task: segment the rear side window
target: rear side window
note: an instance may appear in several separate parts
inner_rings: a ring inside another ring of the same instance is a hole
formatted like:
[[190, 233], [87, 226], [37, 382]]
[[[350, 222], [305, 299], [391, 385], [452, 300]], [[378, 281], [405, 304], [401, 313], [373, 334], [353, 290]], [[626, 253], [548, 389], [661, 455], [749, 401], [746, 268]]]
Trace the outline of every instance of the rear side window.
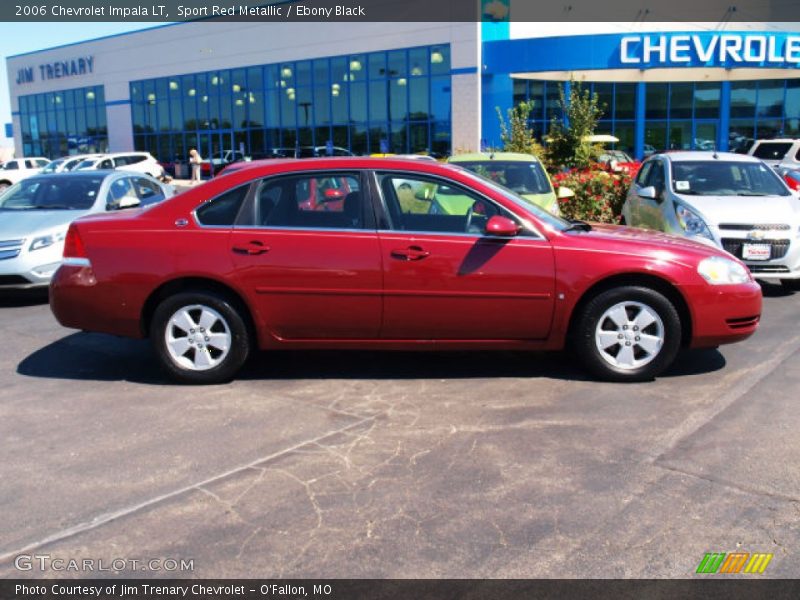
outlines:
[[164, 195], [160, 187], [154, 182], [140, 177], [133, 180], [134, 186], [143, 206], [146, 205], [158, 202], [164, 199]]
[[244, 185], [229, 191], [205, 203], [196, 209], [195, 214], [199, 223], [205, 226], [233, 226], [250, 186]]
[[784, 142], [763, 142], [754, 149], [753, 156], [761, 159], [772, 160], [779, 160], [784, 158], [791, 148], [792, 144]]
[[364, 208], [366, 200], [361, 192], [358, 173], [320, 173], [313, 175], [290, 176], [264, 180], [260, 185], [255, 197], [255, 225], [262, 227], [318, 228], [327, 229], [360, 229], [364, 227]]
[[128, 155], [123, 157], [122, 158], [122, 164], [126, 165], [130, 165], [139, 163], [145, 161], [146, 156], [142, 155]]

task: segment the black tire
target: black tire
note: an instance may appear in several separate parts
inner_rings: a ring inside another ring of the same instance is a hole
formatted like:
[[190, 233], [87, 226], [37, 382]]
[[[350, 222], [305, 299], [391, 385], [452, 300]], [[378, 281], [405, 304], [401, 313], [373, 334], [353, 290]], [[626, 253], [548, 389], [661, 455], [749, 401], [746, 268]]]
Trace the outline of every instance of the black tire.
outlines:
[[[664, 295], [650, 288], [637, 286], [623, 286], [602, 292], [587, 302], [576, 316], [575, 326], [572, 331], [572, 345], [587, 370], [602, 380], [620, 382], [639, 382], [653, 379], [671, 365], [680, 349], [682, 332], [680, 317], [675, 307]], [[620, 327], [606, 314], [613, 309], [621, 307], [626, 316], [629, 324]], [[657, 315], [657, 319], [640, 331], [634, 323], [640, 312], [645, 316]], [[621, 340], [618, 344], [609, 346], [603, 351], [599, 348], [601, 340], [617, 337]], [[653, 341], [660, 339], [660, 344], [656, 350], [647, 352], [639, 335], [652, 347]], [[627, 354], [631, 364], [621, 367], [614, 362], [629, 362], [623, 359], [623, 349]], [[626, 350], [622, 344], [631, 347]]]
[[[151, 341], [162, 366], [173, 379], [182, 383], [195, 384], [214, 384], [230, 381], [240, 369], [249, 356], [252, 344], [247, 325], [241, 312], [229, 298], [211, 291], [189, 291], [176, 294], [163, 300], [155, 310], [150, 327]], [[187, 339], [191, 336], [192, 340], [182, 358], [172, 358], [179, 350], [168, 348], [167, 335], [171, 335], [177, 343], [184, 330], [169, 322], [181, 311], [185, 311], [198, 322], [203, 315], [210, 315], [214, 320], [207, 333], [199, 328], [186, 333]], [[215, 335], [224, 340], [229, 335], [227, 354], [214, 345], [205, 335]], [[218, 364], [197, 366], [201, 358], [198, 352], [205, 352], [208, 357], [205, 361]]]
[[781, 284], [784, 290], [788, 292], [793, 292], [800, 291], [800, 279], [782, 279]]

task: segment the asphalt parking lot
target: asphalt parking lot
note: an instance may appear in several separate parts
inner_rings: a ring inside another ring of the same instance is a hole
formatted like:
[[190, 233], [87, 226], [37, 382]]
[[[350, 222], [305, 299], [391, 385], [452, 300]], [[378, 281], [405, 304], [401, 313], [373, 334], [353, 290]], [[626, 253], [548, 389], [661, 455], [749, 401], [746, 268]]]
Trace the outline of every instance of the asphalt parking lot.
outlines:
[[192, 559], [192, 573], [127, 572], [135, 576], [257, 577], [516, 577], [692, 577], [705, 552], [765, 552], [775, 554], [763, 577], [800, 577], [800, 437], [800, 412], [796, 407], [800, 382], [800, 294], [786, 295], [779, 286], [765, 285], [765, 310], [760, 331], [747, 342], [717, 350], [687, 352], [667, 375], [654, 382], [627, 386], [589, 381], [566, 355], [458, 353], [438, 354], [320, 352], [260, 354], [233, 384], [208, 387], [174, 387], [162, 377], [148, 343], [62, 329], [41, 298], [17, 297], [0, 299], [0, 455], [4, 456], [0, 470], [0, 577], [89, 576], [93, 573], [18, 571], [13, 562], [21, 554], [67, 559]]

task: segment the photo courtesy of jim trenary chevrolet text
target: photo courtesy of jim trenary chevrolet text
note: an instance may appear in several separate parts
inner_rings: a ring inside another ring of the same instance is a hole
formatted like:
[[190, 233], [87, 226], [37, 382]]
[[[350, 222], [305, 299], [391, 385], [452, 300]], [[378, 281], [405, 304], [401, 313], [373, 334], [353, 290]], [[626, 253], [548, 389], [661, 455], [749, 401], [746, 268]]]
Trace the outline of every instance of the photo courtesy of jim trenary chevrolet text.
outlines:
[[681, 597], [796, 598], [799, 592], [800, 415], [795, 407], [800, 368], [800, 0], [555, 1], [527, 0], [16, 0], [0, 3], [0, 451], [0, 600], [315, 600]]

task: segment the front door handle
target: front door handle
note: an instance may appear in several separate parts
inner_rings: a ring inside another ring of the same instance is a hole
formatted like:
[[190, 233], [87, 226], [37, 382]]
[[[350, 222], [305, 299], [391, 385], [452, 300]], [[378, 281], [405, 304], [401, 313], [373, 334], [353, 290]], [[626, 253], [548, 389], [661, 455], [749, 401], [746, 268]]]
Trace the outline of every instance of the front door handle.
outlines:
[[414, 261], [423, 259], [429, 256], [430, 252], [426, 251], [420, 246], [409, 246], [408, 248], [400, 249], [393, 249], [390, 254], [391, 254], [392, 258], [409, 261]]
[[233, 246], [232, 250], [234, 253], [246, 255], [261, 255], [271, 250], [261, 242], [257, 240], [254, 240], [242, 245]]

